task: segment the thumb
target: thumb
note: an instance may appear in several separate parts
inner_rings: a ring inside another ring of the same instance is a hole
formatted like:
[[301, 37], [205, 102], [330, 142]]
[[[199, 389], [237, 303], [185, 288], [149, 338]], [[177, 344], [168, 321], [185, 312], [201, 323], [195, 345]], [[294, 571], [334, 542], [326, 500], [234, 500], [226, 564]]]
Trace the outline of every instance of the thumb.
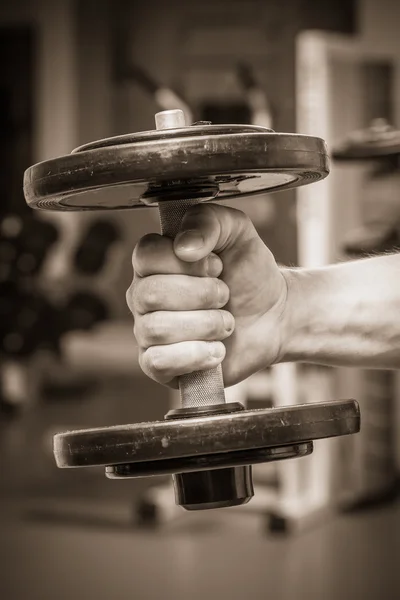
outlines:
[[257, 233], [253, 225], [246, 215], [240, 211], [232, 208], [216, 204], [207, 203], [196, 205], [188, 209], [182, 220], [180, 230], [174, 241], [174, 251], [178, 258], [187, 262], [195, 262], [204, 258], [212, 252], [219, 254], [233, 245], [241, 241], [256, 237]]

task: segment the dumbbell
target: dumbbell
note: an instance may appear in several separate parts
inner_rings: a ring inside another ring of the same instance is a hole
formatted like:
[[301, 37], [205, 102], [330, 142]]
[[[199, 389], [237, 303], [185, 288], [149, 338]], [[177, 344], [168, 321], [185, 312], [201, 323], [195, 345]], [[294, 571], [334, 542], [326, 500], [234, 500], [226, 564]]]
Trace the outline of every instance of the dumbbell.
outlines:
[[[197, 203], [250, 197], [260, 193], [283, 190], [322, 180], [330, 173], [326, 143], [321, 138], [277, 132], [263, 127], [246, 125], [216, 125], [200, 123], [187, 126], [182, 111], [172, 110], [159, 112], [155, 117], [156, 129], [101, 140], [81, 146], [68, 155], [31, 166], [24, 174], [24, 193], [28, 205], [35, 209], [60, 211], [159, 208], [162, 234], [173, 238], [178, 233], [181, 220], [187, 209]], [[179, 380], [181, 407], [169, 411], [160, 421], [64, 432], [54, 435], [54, 457], [59, 468], [104, 467], [108, 478], [119, 479], [171, 474], [174, 485], [176, 503], [189, 511], [234, 506], [247, 503], [254, 494], [251, 471], [252, 464], [305, 456], [312, 453], [314, 440], [357, 433], [360, 427], [359, 407], [354, 399], [247, 411], [241, 403], [226, 403], [222, 370], [220, 366], [215, 369], [183, 375]]]
[[0, 281], [0, 354], [10, 357], [25, 357], [32, 356], [36, 350], [43, 348], [50, 350], [58, 354], [60, 350], [60, 341], [63, 335], [72, 331], [88, 331], [97, 324], [107, 319], [109, 312], [105, 303], [93, 293], [82, 291], [74, 292], [61, 306], [53, 304], [44, 294], [26, 288], [21, 283], [10, 280]]
[[59, 333], [57, 323], [57, 310], [43, 294], [25, 287], [18, 281], [7, 280], [0, 282], [0, 356], [11, 358], [26, 358], [32, 356], [38, 349], [48, 349], [58, 353]]
[[106, 304], [102, 299], [95, 294], [85, 291], [77, 291], [70, 296], [65, 304], [62, 308], [65, 317], [62, 319], [63, 325], [61, 329], [63, 333], [80, 330], [85, 331], [89, 330], [99, 323], [106, 320], [109, 314]]
[[51, 247], [58, 239], [58, 231], [54, 225], [46, 221], [25, 215], [22, 217], [18, 215], [8, 214], [0, 220], [0, 272], [4, 272], [6, 277], [23, 278], [33, 277], [39, 273]]
[[102, 219], [98, 219], [89, 225], [86, 235], [76, 250], [74, 257], [74, 265], [76, 270], [83, 274], [91, 276], [99, 274], [105, 266], [107, 254], [111, 246], [120, 240], [120, 234], [117, 227], [114, 223]]
[[21, 254], [18, 260], [18, 268], [21, 276], [35, 276], [39, 274], [46, 259], [51, 249], [59, 238], [59, 233], [57, 228], [53, 223], [40, 219], [25, 219], [23, 223], [23, 229], [21, 233]]

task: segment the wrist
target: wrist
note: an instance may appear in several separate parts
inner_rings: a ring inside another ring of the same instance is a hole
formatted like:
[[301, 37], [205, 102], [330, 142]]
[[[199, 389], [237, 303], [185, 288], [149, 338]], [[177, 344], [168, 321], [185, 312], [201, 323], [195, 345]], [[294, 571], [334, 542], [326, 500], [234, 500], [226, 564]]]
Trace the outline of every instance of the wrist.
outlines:
[[286, 286], [286, 299], [281, 318], [281, 337], [280, 352], [276, 362], [278, 363], [291, 362], [291, 356], [293, 353], [292, 342], [295, 328], [293, 311], [295, 304], [294, 296], [298, 294], [298, 290], [297, 275], [294, 269], [280, 267], [280, 270]]
[[356, 357], [360, 340], [349, 324], [355, 321], [355, 314], [357, 310], [357, 302], [348, 290], [337, 267], [330, 266], [323, 268], [308, 269], [304, 268], [283, 269], [283, 274], [287, 284], [287, 299], [282, 324], [282, 350], [280, 362], [302, 362], [333, 366], [341, 364], [348, 359], [348, 352]]
[[323, 332], [320, 324], [324, 322], [324, 316], [320, 313], [324, 308], [324, 303], [321, 297], [318, 273], [300, 268], [282, 268], [281, 272], [286, 283], [287, 291], [285, 307], [282, 314], [281, 339], [281, 352], [278, 362], [312, 362], [317, 349], [318, 341], [322, 342]]

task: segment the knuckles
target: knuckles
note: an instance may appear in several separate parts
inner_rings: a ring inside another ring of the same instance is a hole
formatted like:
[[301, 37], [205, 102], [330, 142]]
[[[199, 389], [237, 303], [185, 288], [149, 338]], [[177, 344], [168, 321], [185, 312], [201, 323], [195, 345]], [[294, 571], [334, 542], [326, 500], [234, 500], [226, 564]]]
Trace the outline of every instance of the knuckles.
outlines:
[[132, 305], [132, 312], [135, 313], [144, 314], [156, 310], [160, 305], [164, 293], [163, 288], [158, 279], [157, 276], [151, 276], [141, 279], [136, 279], [131, 286], [130, 291], [130, 298], [128, 304]]
[[204, 311], [195, 311], [193, 319], [189, 321], [185, 318], [180, 320], [179, 313], [158, 311], [136, 316], [134, 324], [133, 333], [140, 347], [144, 350], [148, 349], [153, 346], [160, 346], [197, 339], [207, 341], [221, 341], [230, 336], [234, 328], [234, 320], [232, 315], [226, 311], [216, 310], [206, 310]]
[[134, 283], [133, 280], [131, 284], [129, 287], [126, 292], [125, 296], [126, 300], [126, 303], [129, 309], [132, 314], [134, 313], [133, 296], [133, 291]]
[[[171, 281], [164, 276], [152, 275], [144, 278], [136, 277], [126, 293], [126, 299], [128, 306], [133, 314], [145, 314], [151, 312], [163, 310], [185, 310], [184, 304], [187, 310], [222, 308], [229, 300], [229, 288], [223, 281], [216, 278], [197, 278], [189, 285], [188, 280]], [[186, 300], [180, 305], [185, 297], [182, 293], [187, 292]]]
[[164, 294], [163, 289], [157, 276], [149, 276], [137, 283], [139, 283], [136, 289], [136, 301], [141, 312], [144, 313], [155, 311], [160, 305]]
[[162, 321], [158, 313], [148, 313], [150, 314], [143, 315], [136, 320], [134, 328], [134, 335], [141, 347], [148, 348], [151, 346], [164, 343], [166, 337]]

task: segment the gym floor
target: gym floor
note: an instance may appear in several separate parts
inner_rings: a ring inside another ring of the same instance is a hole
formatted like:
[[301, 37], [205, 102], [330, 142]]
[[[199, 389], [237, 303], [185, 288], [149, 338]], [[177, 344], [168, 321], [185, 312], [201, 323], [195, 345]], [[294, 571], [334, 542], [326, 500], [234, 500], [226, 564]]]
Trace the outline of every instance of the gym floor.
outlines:
[[0, 596], [6, 600], [115, 600], [148, 599], [201, 600], [205, 598], [225, 600], [242, 600], [246, 597], [256, 600], [269, 597], [279, 600], [397, 600], [400, 595], [400, 572], [398, 566], [400, 551], [400, 504], [387, 508], [353, 516], [342, 516], [326, 525], [295, 538], [275, 538], [264, 536], [249, 519], [243, 520], [237, 516], [200, 519], [190, 527], [166, 529], [162, 532], [145, 532], [34, 522], [10, 519], [9, 513], [2, 511], [1, 543], [3, 550]]
[[[102, 387], [102, 393], [93, 393], [96, 411], [88, 398], [84, 404], [59, 402], [47, 404], [24, 419], [11, 421], [0, 428], [0, 495], [1, 600], [155, 600], [161, 597], [165, 600], [244, 600], [245, 596], [253, 600], [263, 600], [269, 597], [279, 600], [397, 600], [400, 596], [400, 502], [354, 514], [341, 515], [297, 537], [275, 536], [260, 529], [260, 519], [237, 512], [204, 513], [172, 524], [160, 530], [140, 530], [129, 525], [129, 512], [143, 487], [137, 482], [119, 487], [118, 482], [108, 482], [102, 475], [55, 470], [45, 445], [37, 443], [48, 429], [69, 425], [86, 426], [86, 421], [116, 419], [106, 414], [111, 398], [119, 398], [118, 421], [126, 423], [128, 407], [120, 392], [128, 387], [121, 381], [119, 393], [114, 384]], [[47, 501], [54, 507], [66, 498], [87, 506], [89, 514], [83, 519], [50, 519], [44, 508]], [[43, 507], [42, 515], [31, 511], [34, 507]], [[132, 416], [136, 421], [144, 416], [137, 413]]]

